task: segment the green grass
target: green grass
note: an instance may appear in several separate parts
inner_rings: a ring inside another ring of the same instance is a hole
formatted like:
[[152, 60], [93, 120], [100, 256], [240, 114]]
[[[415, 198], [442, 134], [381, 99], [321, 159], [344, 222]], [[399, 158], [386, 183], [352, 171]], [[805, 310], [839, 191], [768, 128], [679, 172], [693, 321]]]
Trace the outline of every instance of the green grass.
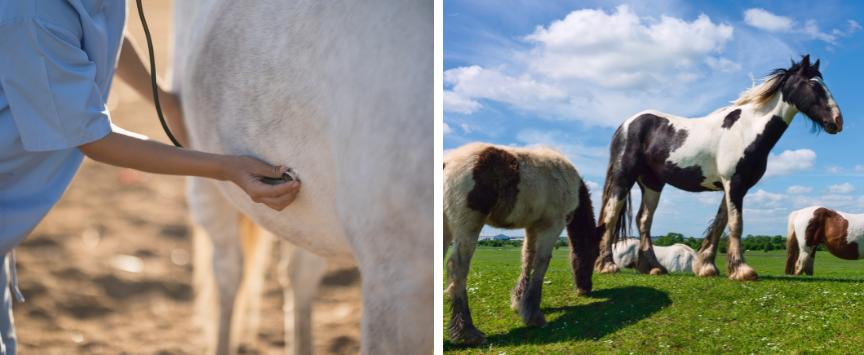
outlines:
[[847, 261], [838, 259], [825, 252], [819, 252], [816, 258], [813, 277], [788, 277], [784, 275], [785, 251], [749, 252], [745, 255], [748, 262], [760, 275], [760, 282], [738, 282], [727, 280], [725, 273], [725, 254], [717, 257], [721, 277], [699, 278], [689, 274], [678, 274], [658, 276], [640, 275], [629, 269], [615, 274], [594, 274], [594, 291], [591, 297], [580, 297], [574, 292], [566, 247], [556, 250], [545, 278], [542, 305], [548, 324], [539, 328], [525, 328], [516, 312], [509, 309], [509, 294], [520, 272], [519, 248], [478, 247], [472, 262], [468, 283], [469, 301], [475, 325], [487, 335], [487, 343], [476, 347], [465, 347], [451, 343], [447, 338], [446, 326], [449, 319], [449, 307], [445, 307], [445, 352], [460, 353], [663, 353], [676, 352], [715, 353], [722, 352], [745, 353], [810, 352], [846, 353], [859, 352], [864, 346], [864, 261]]

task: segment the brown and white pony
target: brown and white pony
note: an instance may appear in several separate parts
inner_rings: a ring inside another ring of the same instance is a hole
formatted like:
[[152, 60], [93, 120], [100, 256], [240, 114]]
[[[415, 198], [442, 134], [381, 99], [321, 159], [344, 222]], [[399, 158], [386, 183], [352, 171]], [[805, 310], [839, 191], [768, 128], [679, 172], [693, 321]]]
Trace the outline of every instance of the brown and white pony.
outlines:
[[526, 325], [537, 326], [545, 324], [545, 319], [540, 309], [541, 293], [544, 277], [552, 255], [553, 248], [566, 225], [571, 249], [571, 261], [577, 292], [584, 295], [591, 291], [592, 267], [597, 254], [599, 240], [589, 193], [582, 179], [571, 163], [559, 152], [546, 148], [517, 148], [478, 143], [472, 143], [450, 151], [444, 161], [444, 254], [452, 240], [453, 251], [447, 263], [448, 279], [447, 293], [451, 300], [452, 314], [448, 330], [451, 341], [458, 343], [477, 344], [485, 341], [485, 335], [474, 326], [470, 313], [466, 289], [466, 281], [472, 256], [483, 225], [511, 229], [524, 228], [526, 232], [522, 253], [522, 271], [511, 296], [511, 307], [518, 311]]
[[864, 242], [864, 214], [852, 214], [834, 210], [819, 206], [812, 206], [791, 212], [788, 219], [787, 242], [787, 259], [785, 273], [791, 275], [813, 275], [813, 263], [817, 246], [821, 244], [832, 254], [840, 259], [856, 260], [864, 256]]

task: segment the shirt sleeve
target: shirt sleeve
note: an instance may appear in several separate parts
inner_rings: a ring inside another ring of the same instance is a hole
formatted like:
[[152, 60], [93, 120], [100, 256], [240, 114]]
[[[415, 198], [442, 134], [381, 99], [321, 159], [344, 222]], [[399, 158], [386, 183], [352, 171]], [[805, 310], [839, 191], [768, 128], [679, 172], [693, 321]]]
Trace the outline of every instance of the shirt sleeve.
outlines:
[[81, 47], [81, 39], [72, 32], [32, 19], [4, 24], [0, 29], [0, 83], [19, 133], [24, 149], [30, 151], [45, 151], [71, 148], [100, 139], [112, 131], [109, 116], [101, 91], [96, 82], [97, 67]]

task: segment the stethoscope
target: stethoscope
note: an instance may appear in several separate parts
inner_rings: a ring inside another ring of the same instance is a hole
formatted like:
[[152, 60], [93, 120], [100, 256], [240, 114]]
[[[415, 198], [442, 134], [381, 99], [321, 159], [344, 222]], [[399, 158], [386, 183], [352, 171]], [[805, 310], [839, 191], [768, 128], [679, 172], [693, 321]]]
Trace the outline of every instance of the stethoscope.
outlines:
[[[151, 87], [153, 95], [153, 100], [160, 123], [164, 131], [172, 143], [177, 147], [184, 148], [172, 133], [166, 122], [160, 103], [158, 95], [158, 89], [154, 49], [151, 36], [143, 10], [142, 0], [136, 0], [139, 17], [145, 34], [148, 51], [150, 66], [150, 71]], [[273, 185], [287, 182], [297, 180], [296, 173], [292, 170], [288, 170], [281, 178], [259, 177], [259, 180], [267, 184]]]

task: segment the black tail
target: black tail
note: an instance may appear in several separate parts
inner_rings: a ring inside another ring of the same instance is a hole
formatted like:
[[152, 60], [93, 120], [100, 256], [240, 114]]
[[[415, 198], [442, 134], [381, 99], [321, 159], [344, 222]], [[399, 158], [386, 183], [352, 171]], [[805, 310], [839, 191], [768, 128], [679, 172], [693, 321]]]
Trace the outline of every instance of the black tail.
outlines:
[[576, 210], [572, 212], [572, 216], [567, 226], [567, 232], [570, 244], [571, 256], [571, 267], [573, 272], [575, 285], [579, 294], [589, 294], [592, 289], [592, 282], [593, 266], [598, 255], [599, 251], [600, 234], [597, 228], [592, 205], [590, 194], [583, 181], [580, 187], [579, 194], [579, 204]]

